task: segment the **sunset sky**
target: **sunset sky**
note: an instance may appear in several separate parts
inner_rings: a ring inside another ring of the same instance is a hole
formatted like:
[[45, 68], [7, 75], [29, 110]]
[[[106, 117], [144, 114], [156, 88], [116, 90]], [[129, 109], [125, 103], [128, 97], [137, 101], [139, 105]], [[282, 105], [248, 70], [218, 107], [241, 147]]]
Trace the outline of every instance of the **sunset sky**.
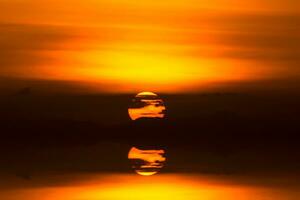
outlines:
[[289, 85], [289, 81], [296, 80], [300, 75], [299, 63], [300, 28], [300, 8], [298, 0], [255, 0], [251, 1], [229, 0], [213, 0], [209, 1], [193, 0], [180, 1], [176, 0], [155, 1], [151, 0], [138, 1], [126, 0], [46, 0], [42, 1], [26, 0], [0, 0], [0, 78], [15, 80], [62, 81], [74, 82], [74, 85], [84, 85], [92, 90], [106, 92], [132, 92], [148, 90], [162, 92], [183, 92], [190, 91], [195, 92], [207, 87], [228, 83], [237, 84], [245, 82], [255, 83], [266, 81], [284, 81]]
[[300, 29], [300, 0], [0, 0], [0, 200], [221, 200], [299, 200], [300, 192]]

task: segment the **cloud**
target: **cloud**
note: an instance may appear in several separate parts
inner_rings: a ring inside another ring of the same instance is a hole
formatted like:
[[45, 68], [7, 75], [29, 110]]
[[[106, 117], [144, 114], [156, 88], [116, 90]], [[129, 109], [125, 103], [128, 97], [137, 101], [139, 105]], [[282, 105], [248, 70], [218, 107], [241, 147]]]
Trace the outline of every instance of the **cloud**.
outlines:
[[67, 31], [65, 28], [45, 25], [11, 24], [0, 24], [0, 32], [2, 33], [0, 39], [0, 61], [1, 71], [9, 71], [16, 67], [30, 67], [39, 65], [45, 62], [51, 63], [51, 58], [45, 54], [46, 51], [50, 51], [59, 50], [63, 48], [61, 44], [70, 39], [71, 35]]

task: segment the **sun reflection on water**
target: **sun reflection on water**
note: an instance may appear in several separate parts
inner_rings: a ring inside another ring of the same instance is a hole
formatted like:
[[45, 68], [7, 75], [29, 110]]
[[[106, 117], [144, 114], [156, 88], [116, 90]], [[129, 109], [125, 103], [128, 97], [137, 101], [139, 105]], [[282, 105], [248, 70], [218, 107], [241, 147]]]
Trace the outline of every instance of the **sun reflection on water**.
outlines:
[[150, 176], [155, 174], [162, 168], [164, 163], [167, 160], [164, 156], [165, 151], [163, 150], [142, 150], [135, 147], [132, 147], [129, 152], [128, 155], [128, 159], [132, 160], [133, 165], [133, 169], [135, 169], [136, 173], [140, 175], [146, 176]]

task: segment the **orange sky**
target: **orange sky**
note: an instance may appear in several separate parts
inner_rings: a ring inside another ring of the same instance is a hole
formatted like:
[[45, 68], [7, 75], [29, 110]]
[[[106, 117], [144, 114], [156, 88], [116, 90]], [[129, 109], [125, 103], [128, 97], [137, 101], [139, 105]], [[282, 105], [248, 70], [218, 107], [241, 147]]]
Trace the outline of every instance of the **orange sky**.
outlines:
[[164, 92], [172, 92], [195, 91], [217, 82], [234, 82], [283, 79], [299, 76], [299, 32], [299, 3], [295, 0], [282, 1], [278, 0], [256, 0], [252, 1], [224, 0], [201, 1], [193, 0], [182, 1], [176, 0], [155, 1], [107, 0], [46, 0], [42, 2], [31, 0], [0, 0], [0, 29], [1, 33], [0, 42], [0, 74], [6, 77], [26, 79], [78, 81], [97, 89], [112, 92], [134, 92], [145, 90]]

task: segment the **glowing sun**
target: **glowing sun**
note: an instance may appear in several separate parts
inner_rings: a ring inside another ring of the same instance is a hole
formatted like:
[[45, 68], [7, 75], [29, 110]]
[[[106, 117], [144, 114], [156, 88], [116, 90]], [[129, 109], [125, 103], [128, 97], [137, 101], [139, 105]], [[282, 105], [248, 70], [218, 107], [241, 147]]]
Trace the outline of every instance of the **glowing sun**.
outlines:
[[128, 109], [128, 111], [129, 115], [132, 120], [136, 120], [142, 118], [164, 118], [165, 116], [165, 112], [166, 108], [165, 108], [163, 100], [158, 97], [158, 95], [152, 92], [141, 92], [136, 95], [132, 100], [132, 102]]

